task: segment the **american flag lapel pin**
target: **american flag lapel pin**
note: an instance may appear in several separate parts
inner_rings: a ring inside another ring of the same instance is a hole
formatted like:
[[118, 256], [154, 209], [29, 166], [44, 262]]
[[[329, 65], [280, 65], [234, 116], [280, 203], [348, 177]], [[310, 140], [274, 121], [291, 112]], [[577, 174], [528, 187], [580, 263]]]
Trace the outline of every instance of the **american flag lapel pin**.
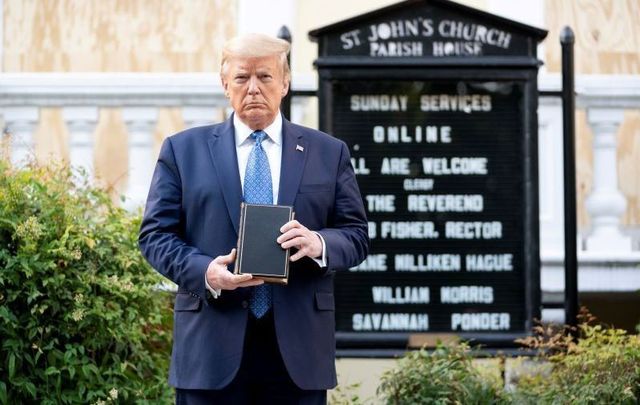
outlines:
[[304, 147], [300, 145], [296, 145], [296, 151], [304, 152], [302, 151], [304, 151]]

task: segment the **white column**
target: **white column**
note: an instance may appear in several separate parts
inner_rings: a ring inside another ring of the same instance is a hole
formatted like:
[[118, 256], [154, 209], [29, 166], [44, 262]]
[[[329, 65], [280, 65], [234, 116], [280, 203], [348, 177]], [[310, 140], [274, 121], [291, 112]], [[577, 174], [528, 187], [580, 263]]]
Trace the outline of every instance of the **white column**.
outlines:
[[538, 114], [539, 120], [538, 145], [539, 151], [539, 206], [540, 228], [540, 251], [542, 259], [558, 259], [564, 257], [564, 223], [563, 188], [564, 178], [561, 174], [563, 170], [563, 152], [562, 117], [561, 101], [557, 98], [542, 97], [539, 102]]
[[587, 239], [586, 247], [588, 252], [631, 252], [631, 238], [623, 235], [620, 229], [620, 217], [624, 214], [626, 207], [626, 199], [618, 189], [617, 178], [617, 159], [616, 152], [618, 127], [623, 120], [624, 112], [621, 108], [602, 108], [592, 107], [587, 110], [588, 121], [593, 131], [593, 189], [586, 202], [586, 208], [590, 215], [592, 226], [592, 230]]
[[94, 106], [73, 106], [63, 108], [63, 115], [69, 131], [69, 145], [70, 165], [74, 168], [84, 170], [89, 180], [92, 180], [94, 161], [94, 132], [98, 117], [98, 108]]
[[127, 199], [124, 206], [129, 209], [133, 209], [145, 203], [155, 165], [156, 156], [154, 156], [153, 139], [153, 131], [157, 120], [158, 110], [154, 107], [130, 107], [123, 109], [123, 116], [128, 132], [129, 161], [128, 170], [128, 185], [126, 195]]
[[291, 122], [302, 125], [304, 122], [304, 118], [307, 107], [309, 103], [309, 98], [305, 97], [304, 98], [300, 97], [296, 97], [294, 100], [292, 97], [291, 108]]
[[34, 131], [39, 119], [39, 111], [37, 107], [5, 107], [4, 114], [5, 124], [10, 135], [11, 151], [11, 161], [14, 166], [23, 164], [27, 162], [31, 159], [35, 158], [35, 146], [33, 136]]
[[209, 125], [215, 122], [214, 114], [217, 110], [211, 106], [183, 106], [182, 111], [183, 119], [185, 124], [185, 128], [191, 128], [199, 126]]

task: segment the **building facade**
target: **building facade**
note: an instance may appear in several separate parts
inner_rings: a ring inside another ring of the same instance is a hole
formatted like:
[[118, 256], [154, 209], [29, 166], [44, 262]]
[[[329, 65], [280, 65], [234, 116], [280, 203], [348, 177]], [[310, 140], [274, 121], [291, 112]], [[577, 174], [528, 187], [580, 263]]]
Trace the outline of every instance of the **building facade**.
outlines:
[[[3, 157], [19, 164], [30, 157], [42, 162], [61, 159], [86, 169], [95, 182], [111, 189], [115, 198], [126, 194], [125, 205], [134, 209], [143, 203], [159, 146], [163, 138], [184, 128], [222, 120], [229, 114], [219, 81], [220, 52], [224, 41], [237, 33], [258, 32], [274, 34], [285, 24], [292, 32], [292, 89], [315, 91], [318, 80], [313, 64], [318, 47], [306, 37], [310, 30], [394, 3], [396, 1], [282, 0], [263, 2], [252, 0], [192, 0], [170, 1], [116, 0], [108, 2], [96, 0], [0, 0], [0, 120], [4, 129], [0, 149]], [[606, 321], [629, 329], [640, 320], [640, 110], [640, 3], [634, 0], [544, 0], [522, 1], [498, 0], [460, 0], [463, 4], [550, 31], [537, 53], [545, 63], [539, 74], [540, 90], [560, 90], [560, 31], [566, 24], [576, 33], [575, 54], [577, 105], [576, 125], [579, 274], [580, 300]], [[539, 109], [540, 230], [544, 319], [563, 321], [562, 310], [556, 306], [563, 298], [562, 118], [560, 100], [543, 96]], [[317, 100], [312, 96], [293, 99], [292, 120], [313, 127], [318, 125]]]

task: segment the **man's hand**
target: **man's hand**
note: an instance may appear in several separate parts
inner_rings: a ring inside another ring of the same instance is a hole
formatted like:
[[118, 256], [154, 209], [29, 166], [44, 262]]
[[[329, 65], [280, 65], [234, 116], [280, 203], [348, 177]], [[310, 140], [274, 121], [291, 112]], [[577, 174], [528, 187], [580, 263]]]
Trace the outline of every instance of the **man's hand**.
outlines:
[[280, 230], [283, 234], [276, 239], [283, 249], [287, 249], [293, 247], [297, 248], [298, 250], [294, 255], [290, 256], [290, 261], [294, 262], [306, 256], [314, 259], [320, 257], [322, 254], [322, 243], [319, 236], [301, 224], [296, 220], [292, 220], [283, 225]]
[[245, 274], [237, 275], [232, 273], [227, 270], [227, 265], [231, 263], [235, 260], [236, 253], [236, 249], [232, 249], [228, 255], [218, 256], [210, 263], [207, 269], [206, 276], [209, 286], [215, 289], [228, 290], [233, 290], [239, 287], [248, 287], [263, 284], [264, 280], [253, 279], [251, 274]]

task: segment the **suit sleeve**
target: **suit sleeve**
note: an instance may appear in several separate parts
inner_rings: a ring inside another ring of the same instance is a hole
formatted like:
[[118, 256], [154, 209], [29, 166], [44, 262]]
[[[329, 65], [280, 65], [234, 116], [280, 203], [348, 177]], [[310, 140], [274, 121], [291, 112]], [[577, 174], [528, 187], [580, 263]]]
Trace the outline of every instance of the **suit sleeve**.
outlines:
[[177, 168], [172, 144], [170, 138], [163, 142], [152, 180], [139, 236], [139, 244], [142, 254], [157, 271], [180, 287], [203, 298], [206, 298], [204, 280], [207, 267], [214, 258], [205, 254], [198, 249], [185, 243], [182, 237], [185, 228], [181, 221], [182, 195], [182, 183]]
[[333, 271], [350, 268], [359, 264], [366, 258], [369, 249], [368, 226], [362, 199], [346, 145], [342, 143], [338, 172], [336, 180], [336, 189], [332, 222], [329, 227], [319, 231], [326, 243], [327, 255], [327, 270]]

